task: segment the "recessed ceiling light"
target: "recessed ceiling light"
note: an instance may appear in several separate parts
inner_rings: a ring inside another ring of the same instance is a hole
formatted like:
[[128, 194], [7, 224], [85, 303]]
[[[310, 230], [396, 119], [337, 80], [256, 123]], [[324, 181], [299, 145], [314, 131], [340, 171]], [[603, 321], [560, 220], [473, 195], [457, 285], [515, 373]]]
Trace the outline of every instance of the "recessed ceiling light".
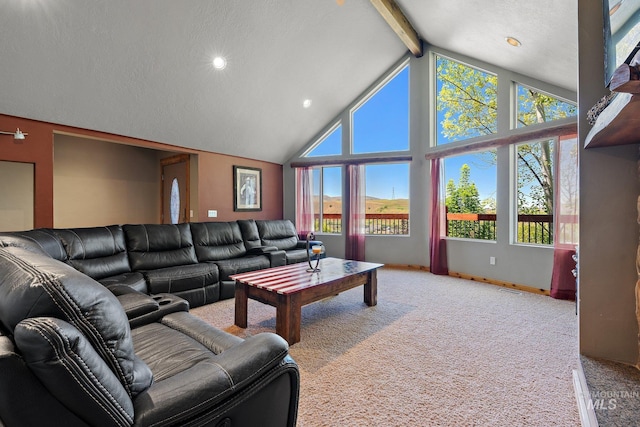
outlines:
[[225, 68], [227, 64], [227, 63], [226, 59], [223, 57], [215, 57], [212, 62], [215, 69], [221, 70]]
[[508, 44], [515, 47], [519, 47], [521, 46], [521, 42], [517, 39], [513, 37], [509, 36], [510, 37], [506, 37], [505, 40]]
[[310, 99], [305, 99], [303, 102], [303, 107], [305, 108], [309, 108], [311, 106], [312, 102], [312, 100]]

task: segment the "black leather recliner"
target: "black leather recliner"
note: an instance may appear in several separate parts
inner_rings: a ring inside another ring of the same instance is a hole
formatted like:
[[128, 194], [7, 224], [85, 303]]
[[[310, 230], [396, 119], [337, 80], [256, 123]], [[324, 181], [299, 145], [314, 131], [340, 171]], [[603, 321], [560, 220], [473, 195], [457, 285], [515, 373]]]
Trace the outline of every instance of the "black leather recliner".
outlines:
[[[139, 304], [131, 326], [125, 308], [107, 288], [70, 266], [54, 259], [35, 247], [0, 247], [0, 408], [0, 425], [13, 426], [63, 425], [68, 426], [190, 426], [295, 426], [300, 379], [297, 366], [288, 355], [288, 344], [276, 334], [262, 333], [244, 340], [217, 329], [190, 315], [183, 304]], [[155, 297], [131, 292], [141, 298]]]

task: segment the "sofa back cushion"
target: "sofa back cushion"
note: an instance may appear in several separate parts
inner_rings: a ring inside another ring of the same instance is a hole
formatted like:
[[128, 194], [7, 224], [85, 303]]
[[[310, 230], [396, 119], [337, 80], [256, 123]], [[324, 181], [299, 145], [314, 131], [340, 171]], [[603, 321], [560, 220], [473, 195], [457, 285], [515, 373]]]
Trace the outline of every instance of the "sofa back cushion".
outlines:
[[256, 220], [256, 223], [263, 246], [274, 246], [281, 250], [288, 250], [295, 249], [299, 240], [295, 227], [290, 220]]
[[244, 256], [246, 251], [240, 228], [237, 222], [210, 222], [194, 223], [190, 224], [195, 251], [199, 262], [222, 260]]
[[237, 220], [238, 225], [239, 225], [245, 246], [247, 250], [257, 247], [263, 246], [257, 226], [255, 220], [252, 219], [248, 220]]
[[157, 224], [123, 225], [130, 266], [133, 271], [150, 270], [174, 266], [193, 264], [198, 263], [196, 256], [189, 224]]
[[67, 254], [61, 241], [54, 233], [52, 229], [42, 228], [32, 230], [0, 233], [0, 238], [1, 246], [13, 246], [22, 247], [37, 251], [42, 251], [58, 261], [67, 261]]
[[133, 397], [150, 386], [152, 379], [152, 373], [148, 366], [135, 355], [129, 323], [125, 312], [115, 296], [109, 290], [92, 279], [69, 266], [45, 255], [32, 252], [23, 248], [9, 247], [0, 249], [0, 324], [8, 331], [13, 334], [18, 323], [28, 318], [43, 317], [55, 317], [71, 324], [83, 335], [119, 380], [129, 395]]
[[54, 229], [53, 232], [58, 236], [64, 247], [68, 257], [68, 263], [76, 269], [97, 280], [131, 271], [126, 250], [126, 246], [123, 229], [118, 224], [113, 226], [67, 229]]

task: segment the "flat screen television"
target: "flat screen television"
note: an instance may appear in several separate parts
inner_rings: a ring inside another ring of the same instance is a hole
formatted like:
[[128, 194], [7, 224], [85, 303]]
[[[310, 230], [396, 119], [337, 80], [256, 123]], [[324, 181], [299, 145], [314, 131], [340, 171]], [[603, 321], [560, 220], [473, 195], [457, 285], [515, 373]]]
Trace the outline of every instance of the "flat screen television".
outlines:
[[604, 34], [604, 53], [605, 85], [608, 86], [615, 70], [624, 63], [629, 63], [640, 49], [640, 0], [603, 0]]

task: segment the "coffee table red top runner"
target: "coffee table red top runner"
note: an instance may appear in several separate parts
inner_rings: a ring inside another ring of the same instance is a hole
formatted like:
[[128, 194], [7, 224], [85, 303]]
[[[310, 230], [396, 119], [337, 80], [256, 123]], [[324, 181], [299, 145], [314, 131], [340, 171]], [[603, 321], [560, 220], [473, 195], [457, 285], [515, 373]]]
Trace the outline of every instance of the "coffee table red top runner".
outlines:
[[[280, 294], [288, 294], [301, 291], [306, 288], [339, 280], [346, 276], [374, 270], [383, 266], [383, 264], [346, 260], [328, 257], [320, 260], [318, 267], [321, 271], [315, 272], [307, 272], [309, 266], [307, 262], [294, 264], [262, 270], [232, 275], [230, 278], [238, 282]], [[314, 266], [317, 262], [311, 261]]]

